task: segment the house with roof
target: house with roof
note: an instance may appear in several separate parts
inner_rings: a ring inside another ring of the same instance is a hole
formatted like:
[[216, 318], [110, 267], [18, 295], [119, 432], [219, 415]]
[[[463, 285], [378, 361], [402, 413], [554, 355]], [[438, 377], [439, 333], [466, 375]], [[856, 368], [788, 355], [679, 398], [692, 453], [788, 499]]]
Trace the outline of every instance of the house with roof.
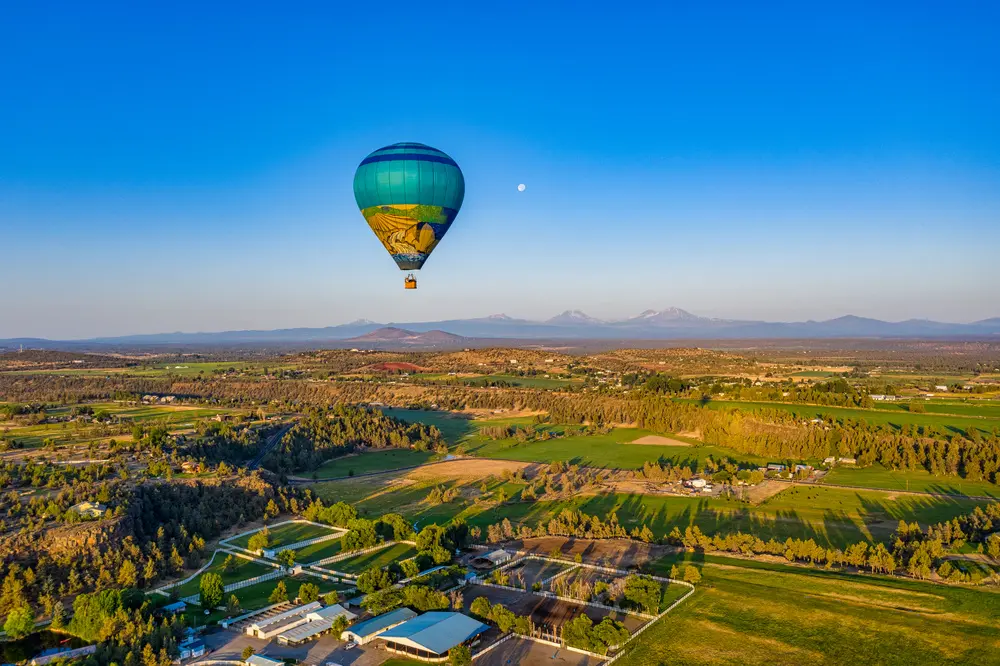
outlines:
[[101, 503], [85, 501], [77, 504], [71, 507], [70, 510], [74, 511], [85, 518], [99, 518], [107, 512], [107, 507]]
[[476, 568], [486, 569], [501, 565], [511, 560], [514, 555], [502, 549], [498, 549], [475, 557], [471, 562], [471, 565]]
[[253, 654], [242, 662], [246, 666], [284, 666], [284, 661], [271, 658], [257, 654]]
[[450, 650], [460, 645], [475, 642], [476, 637], [488, 630], [488, 626], [462, 613], [433, 611], [420, 615], [382, 633], [378, 638], [384, 641], [387, 650], [415, 659], [427, 661], [440, 661], [448, 657]]
[[381, 615], [376, 616], [356, 624], [341, 633], [340, 639], [344, 641], [352, 641], [360, 645], [367, 644], [386, 631], [418, 616], [418, 614], [409, 608], [402, 607]]
[[309, 621], [306, 615], [323, 607], [319, 602], [310, 602], [310, 603], [294, 607], [271, 617], [263, 618], [247, 626], [244, 633], [257, 638], [269, 639]]
[[305, 614], [306, 622], [278, 634], [277, 643], [284, 645], [299, 645], [318, 638], [331, 630], [337, 618], [343, 616], [349, 622], [355, 619], [357, 615], [349, 611], [339, 604], [334, 604]]

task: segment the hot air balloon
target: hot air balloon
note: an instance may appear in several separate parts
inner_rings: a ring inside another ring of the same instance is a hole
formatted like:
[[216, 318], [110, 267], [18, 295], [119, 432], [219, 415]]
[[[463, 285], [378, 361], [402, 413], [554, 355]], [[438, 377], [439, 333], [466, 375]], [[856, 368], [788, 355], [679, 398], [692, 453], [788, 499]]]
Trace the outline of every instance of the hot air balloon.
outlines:
[[[456, 162], [444, 152], [420, 143], [397, 143], [372, 152], [360, 164], [354, 176], [354, 193], [358, 207], [369, 225], [402, 271], [419, 270], [450, 227], [461, 208], [465, 192], [464, 177]], [[416, 289], [416, 280], [411, 272], [403, 282], [406, 289]]]

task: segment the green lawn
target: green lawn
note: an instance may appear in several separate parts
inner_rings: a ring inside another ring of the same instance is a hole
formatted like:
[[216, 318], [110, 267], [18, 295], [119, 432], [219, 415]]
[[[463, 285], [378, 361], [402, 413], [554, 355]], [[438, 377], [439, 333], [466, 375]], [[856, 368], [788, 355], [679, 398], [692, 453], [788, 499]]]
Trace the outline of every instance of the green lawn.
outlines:
[[[644, 436], [658, 434], [649, 431], [633, 428], [617, 428], [605, 435], [573, 435], [542, 441], [517, 444], [515, 440], [488, 440], [478, 437], [467, 439], [467, 452], [476, 456], [528, 462], [550, 462], [554, 460], [594, 467], [622, 469], [640, 469], [646, 461], [662, 460], [684, 465], [701, 464], [710, 456], [716, 459], [729, 458], [750, 465], [764, 465], [769, 460], [711, 445], [681, 446], [639, 445], [630, 443]], [[555, 431], [562, 426], [552, 426]]]
[[975, 482], [955, 477], [934, 476], [925, 470], [890, 470], [878, 464], [870, 467], [860, 468], [844, 466], [836, 467], [823, 477], [822, 482], [828, 485], [854, 486], [895, 490], [907, 490], [955, 495], [974, 495], [1000, 498], [1000, 486], [986, 482]]
[[415, 410], [396, 408], [383, 408], [382, 411], [388, 416], [410, 423], [418, 422], [423, 424], [436, 426], [449, 444], [454, 444], [467, 435], [475, 432], [476, 428], [473, 421], [468, 415], [455, 412], [424, 410]]
[[934, 413], [928, 408], [928, 413], [912, 413], [901, 409], [899, 405], [884, 408], [866, 409], [773, 402], [761, 402], [717, 400], [707, 403], [709, 409], [738, 409], [746, 411], [764, 410], [768, 409], [788, 412], [804, 418], [813, 418], [831, 416], [840, 420], [850, 419], [864, 421], [874, 425], [891, 425], [897, 428], [906, 424], [918, 426], [934, 426], [946, 431], [966, 433], [970, 428], [977, 428], [982, 432], [988, 434], [995, 428], [1000, 428], [1000, 418], [994, 417], [979, 418], [975, 416]]
[[315, 471], [315, 479], [331, 479], [416, 466], [429, 462], [440, 456], [432, 451], [418, 451], [410, 449], [384, 449], [353, 455], [338, 457], [327, 462]]
[[[335, 529], [304, 523], [291, 523], [275, 527], [269, 527], [270, 535], [270, 548], [278, 547], [335, 533]], [[234, 545], [246, 549], [253, 533], [228, 541]]]
[[[429, 482], [392, 489], [388, 477], [374, 477], [366, 484], [349, 480], [316, 485], [313, 489], [326, 501], [342, 500], [354, 504], [363, 516], [373, 518], [388, 512], [397, 512], [421, 525], [432, 523], [443, 524], [454, 518], [462, 518], [471, 525], [483, 527], [506, 518], [532, 526], [548, 520], [564, 508], [572, 508], [603, 517], [615, 510], [622, 525], [630, 528], [647, 524], [657, 537], [666, 536], [675, 526], [681, 529], [695, 525], [708, 534], [741, 531], [757, 535], [764, 539], [813, 538], [825, 546], [843, 547], [861, 540], [888, 540], [901, 518], [924, 526], [967, 513], [986, 501], [916, 496], [893, 496], [891, 492], [851, 490], [825, 486], [806, 486], [790, 487], [757, 507], [732, 500], [712, 498], [629, 494], [581, 495], [565, 500], [513, 501], [501, 507], [487, 507], [467, 499], [460, 499], [448, 504], [430, 505], [424, 499], [435, 484]], [[522, 485], [506, 484], [507, 493], [516, 500]], [[450, 481], [439, 484], [446, 488], [455, 484]]]
[[[966, 589], [885, 577], [859, 576], [724, 558], [691, 556], [704, 576], [694, 595], [634, 640], [629, 653], [617, 663], [623, 666], [647, 666], [665, 664], [817, 665], [872, 664], [911, 666], [919, 665], [1000, 664], [1000, 594], [988, 590]], [[656, 571], [666, 574], [675, 558], [659, 561]]]
[[200, 593], [200, 578], [207, 573], [216, 573], [221, 575], [224, 585], [226, 585], [274, 571], [274, 567], [241, 558], [233, 555], [233, 569], [227, 572], [223, 571], [223, 564], [227, 556], [225, 553], [215, 553], [211, 566], [196, 578], [186, 583], [178, 588], [178, 596], [183, 597]]
[[342, 551], [342, 539], [334, 539], [304, 547], [296, 551], [296, 562], [308, 564], [338, 554]]
[[384, 549], [337, 562], [328, 566], [334, 570], [346, 573], [358, 574], [374, 566], [384, 567], [393, 562], [398, 562], [414, 556], [417, 551], [412, 545], [398, 543]]

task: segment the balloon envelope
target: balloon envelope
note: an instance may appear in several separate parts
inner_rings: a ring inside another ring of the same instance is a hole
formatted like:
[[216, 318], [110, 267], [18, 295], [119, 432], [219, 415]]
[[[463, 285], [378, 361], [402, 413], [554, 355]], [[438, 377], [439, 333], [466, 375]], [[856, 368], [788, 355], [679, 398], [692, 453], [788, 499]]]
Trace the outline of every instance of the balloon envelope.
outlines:
[[464, 177], [456, 162], [444, 152], [419, 143], [398, 143], [374, 151], [361, 162], [354, 176], [354, 191], [357, 204], [367, 222], [402, 271], [419, 269], [451, 226], [461, 207], [465, 191]]

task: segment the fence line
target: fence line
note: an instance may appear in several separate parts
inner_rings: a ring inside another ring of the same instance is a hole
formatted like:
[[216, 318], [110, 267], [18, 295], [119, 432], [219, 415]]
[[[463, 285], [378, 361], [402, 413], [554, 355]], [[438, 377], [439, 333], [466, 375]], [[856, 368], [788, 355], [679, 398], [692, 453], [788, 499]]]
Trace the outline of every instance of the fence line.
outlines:
[[345, 552], [311, 563], [311, 566], [323, 566], [354, 557], [385, 549], [399, 543], [408, 543], [410, 542], [385, 541], [375, 546], [353, 551]]
[[474, 660], [488, 653], [500, 645], [514, 637], [514, 634], [508, 633], [496, 641], [476, 652], [471, 658]]

